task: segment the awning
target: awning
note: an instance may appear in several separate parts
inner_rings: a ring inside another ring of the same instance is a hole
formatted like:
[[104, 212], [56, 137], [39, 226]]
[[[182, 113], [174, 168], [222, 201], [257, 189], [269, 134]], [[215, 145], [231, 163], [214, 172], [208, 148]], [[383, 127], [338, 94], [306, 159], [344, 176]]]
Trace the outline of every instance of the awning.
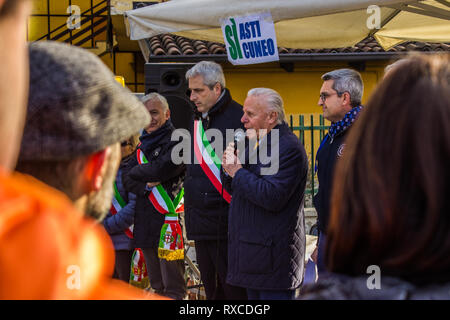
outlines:
[[[405, 41], [450, 42], [450, 0], [410, 1], [388, 0], [227, 0], [174, 0], [125, 12], [129, 35], [132, 40], [139, 40], [165, 33], [173, 33], [185, 37], [223, 43], [221, 20], [228, 17], [270, 11], [275, 24], [278, 45], [291, 48], [335, 48], [352, 46], [370, 36], [374, 36], [385, 50]], [[379, 9], [379, 29], [373, 27], [377, 17], [376, 5]]]

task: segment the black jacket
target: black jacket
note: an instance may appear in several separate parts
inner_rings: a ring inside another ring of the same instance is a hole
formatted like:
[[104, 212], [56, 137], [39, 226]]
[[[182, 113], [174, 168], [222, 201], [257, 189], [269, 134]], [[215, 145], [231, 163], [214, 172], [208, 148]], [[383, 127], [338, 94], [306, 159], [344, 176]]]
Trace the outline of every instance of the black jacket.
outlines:
[[[191, 161], [186, 167], [186, 176], [184, 184], [185, 188], [185, 217], [187, 233], [187, 238], [191, 240], [200, 240], [227, 239], [228, 221], [228, 204], [210, 181], [195, 158], [194, 147], [194, 120], [201, 119], [201, 114], [195, 112], [190, 126], [191, 146]], [[207, 130], [213, 128], [218, 130], [222, 133], [223, 141], [222, 150], [215, 150], [220, 159], [226, 146], [231, 141], [226, 141], [226, 129], [230, 129], [235, 130], [244, 126], [240, 121], [243, 115], [243, 107], [232, 99], [229, 90], [225, 89], [224, 95], [210, 110], [206, 119], [202, 119], [203, 127], [208, 136]]]
[[328, 225], [330, 206], [331, 194], [335, 165], [337, 160], [341, 157], [345, 147], [345, 138], [349, 130], [346, 130], [336, 135], [332, 140], [327, 134], [323, 140], [327, 139], [320, 148], [317, 154], [317, 163], [318, 169], [317, 173], [319, 184], [319, 188], [317, 193], [313, 199], [313, 203], [316, 209], [318, 217], [318, 228], [321, 233], [326, 233], [326, 229]]
[[136, 208], [133, 232], [136, 246], [143, 248], [158, 247], [161, 229], [164, 222], [164, 215], [158, 212], [151, 203], [148, 198], [149, 191], [146, 191], [145, 187], [147, 182], [160, 182], [172, 200], [173, 200], [181, 189], [185, 171], [184, 164], [178, 165], [174, 164], [171, 159], [171, 154], [173, 147], [179, 142], [175, 141], [171, 141], [171, 134], [175, 130], [169, 119], [161, 128], [150, 134], [144, 133], [140, 138], [142, 144], [140, 147], [149, 162], [148, 164], [138, 165], [136, 151], [124, 168], [122, 177], [124, 185], [126, 188], [136, 194]]
[[[304, 148], [286, 124], [282, 124], [275, 127], [266, 137], [268, 153], [262, 145], [255, 151], [251, 151], [248, 160], [232, 179], [223, 177], [227, 188], [231, 179], [232, 197], [229, 215], [228, 266], [227, 282], [232, 285], [261, 290], [279, 290], [294, 289], [300, 286], [303, 277], [305, 246], [306, 242], [304, 224], [304, 195], [307, 177], [308, 165], [307, 158]], [[257, 153], [260, 148], [263, 156], [267, 154], [271, 160], [270, 164], [263, 165], [260, 160], [254, 161], [252, 155]], [[272, 173], [262, 175], [261, 169], [270, 167], [276, 163], [279, 158], [278, 167], [274, 166]], [[279, 130], [279, 139], [271, 139], [275, 129]]]

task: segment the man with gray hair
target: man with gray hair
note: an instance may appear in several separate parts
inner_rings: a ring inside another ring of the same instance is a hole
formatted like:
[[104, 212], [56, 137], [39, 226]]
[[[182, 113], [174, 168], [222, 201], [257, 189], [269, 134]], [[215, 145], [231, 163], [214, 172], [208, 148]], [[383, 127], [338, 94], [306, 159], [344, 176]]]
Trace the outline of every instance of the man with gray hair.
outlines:
[[157, 200], [165, 199], [173, 204], [182, 189], [185, 170], [185, 164], [175, 164], [171, 159], [172, 148], [178, 143], [171, 140], [171, 135], [175, 129], [170, 119], [170, 110], [166, 98], [154, 92], [143, 97], [144, 104], [151, 117], [151, 122], [144, 130], [140, 138], [140, 145], [124, 168], [122, 178], [125, 188], [136, 194], [136, 203], [133, 233], [136, 246], [142, 249], [146, 263], [151, 287], [157, 293], [178, 300], [184, 299], [186, 292], [186, 286], [184, 276], [184, 255], [179, 255], [175, 258], [164, 256], [159, 249], [161, 230], [165, 222], [165, 218], [168, 213], [162, 214], [160, 207], [170, 207], [170, 204], [158, 202]]
[[[249, 91], [244, 104], [244, 114], [241, 120], [244, 124], [250, 142], [245, 151], [246, 159], [251, 160], [242, 163], [235, 152], [234, 143], [230, 143], [223, 156], [223, 167], [227, 175], [223, 175], [225, 188], [233, 194], [229, 214], [229, 255], [227, 280], [229, 284], [246, 288], [249, 300], [289, 300], [295, 298], [295, 289], [299, 287], [303, 278], [305, 247], [306, 243], [304, 225], [304, 195], [307, 177], [308, 164], [305, 150], [297, 137], [292, 133], [285, 120], [282, 98], [275, 90], [264, 88], [257, 88]], [[268, 166], [278, 168], [274, 171], [266, 174], [265, 170]], [[262, 155], [268, 155], [269, 163]]]
[[325, 275], [324, 258], [323, 253], [326, 240], [326, 230], [328, 225], [333, 174], [336, 161], [341, 157], [344, 151], [346, 134], [362, 109], [361, 102], [363, 91], [363, 82], [361, 76], [358, 72], [351, 69], [339, 69], [327, 73], [322, 76], [323, 84], [320, 90], [318, 105], [322, 107], [324, 118], [332, 122], [328, 133], [322, 141], [316, 156], [315, 170], [317, 173], [319, 184], [319, 189], [313, 200], [318, 216], [318, 226], [319, 234], [317, 247], [313, 255], [313, 259], [317, 261], [317, 266], [318, 276]]
[[[195, 241], [196, 256], [205, 290], [207, 299], [230, 300], [239, 300], [246, 299], [245, 290], [226, 284], [227, 264], [228, 209], [231, 196], [223, 189], [220, 177], [221, 157], [227, 143], [224, 139], [227, 129], [233, 131], [242, 127], [240, 120], [243, 114], [241, 105], [232, 100], [229, 90], [225, 86], [225, 79], [221, 65], [214, 62], [202, 61], [193, 66], [186, 74], [191, 92], [190, 99], [195, 105], [194, 116], [190, 129], [191, 139], [191, 158], [187, 168], [185, 183], [185, 215], [187, 238]], [[218, 134], [221, 135], [222, 141], [217, 141]], [[213, 141], [211, 132], [215, 132]], [[215, 151], [212, 145], [216, 146]]]

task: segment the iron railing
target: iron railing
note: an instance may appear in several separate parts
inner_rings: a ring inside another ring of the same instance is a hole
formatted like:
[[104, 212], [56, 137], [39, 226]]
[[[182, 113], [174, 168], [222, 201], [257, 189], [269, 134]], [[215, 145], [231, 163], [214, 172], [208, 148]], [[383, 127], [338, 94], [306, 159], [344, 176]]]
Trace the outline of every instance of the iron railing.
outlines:
[[315, 158], [318, 147], [323, 139], [329, 128], [325, 123], [323, 115], [318, 116], [319, 120], [317, 126], [317, 116], [310, 115], [309, 120], [309, 124], [305, 124], [305, 115], [289, 115], [289, 125], [292, 131], [298, 136], [306, 151], [309, 163], [309, 168], [308, 172], [309, 176], [305, 193], [306, 194], [314, 195], [317, 191], [318, 183], [316, 183], [315, 174]]

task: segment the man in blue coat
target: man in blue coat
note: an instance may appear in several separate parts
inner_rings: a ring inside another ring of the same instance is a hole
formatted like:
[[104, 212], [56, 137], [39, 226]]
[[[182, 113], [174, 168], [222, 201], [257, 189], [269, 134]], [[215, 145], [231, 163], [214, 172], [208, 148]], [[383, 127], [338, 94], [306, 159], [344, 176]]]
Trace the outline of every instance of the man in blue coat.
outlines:
[[229, 212], [229, 229], [228, 271], [227, 280], [229, 284], [246, 288], [249, 299], [294, 299], [295, 289], [299, 287], [303, 278], [305, 243], [304, 218], [304, 194], [307, 176], [307, 158], [304, 148], [286, 124], [282, 98], [275, 90], [264, 88], [251, 89], [244, 103], [244, 114], [241, 120], [245, 127], [249, 145], [241, 156], [239, 148], [236, 155], [233, 143], [228, 146], [222, 158], [224, 174], [222, 174], [225, 188], [232, 192], [232, 199]]

